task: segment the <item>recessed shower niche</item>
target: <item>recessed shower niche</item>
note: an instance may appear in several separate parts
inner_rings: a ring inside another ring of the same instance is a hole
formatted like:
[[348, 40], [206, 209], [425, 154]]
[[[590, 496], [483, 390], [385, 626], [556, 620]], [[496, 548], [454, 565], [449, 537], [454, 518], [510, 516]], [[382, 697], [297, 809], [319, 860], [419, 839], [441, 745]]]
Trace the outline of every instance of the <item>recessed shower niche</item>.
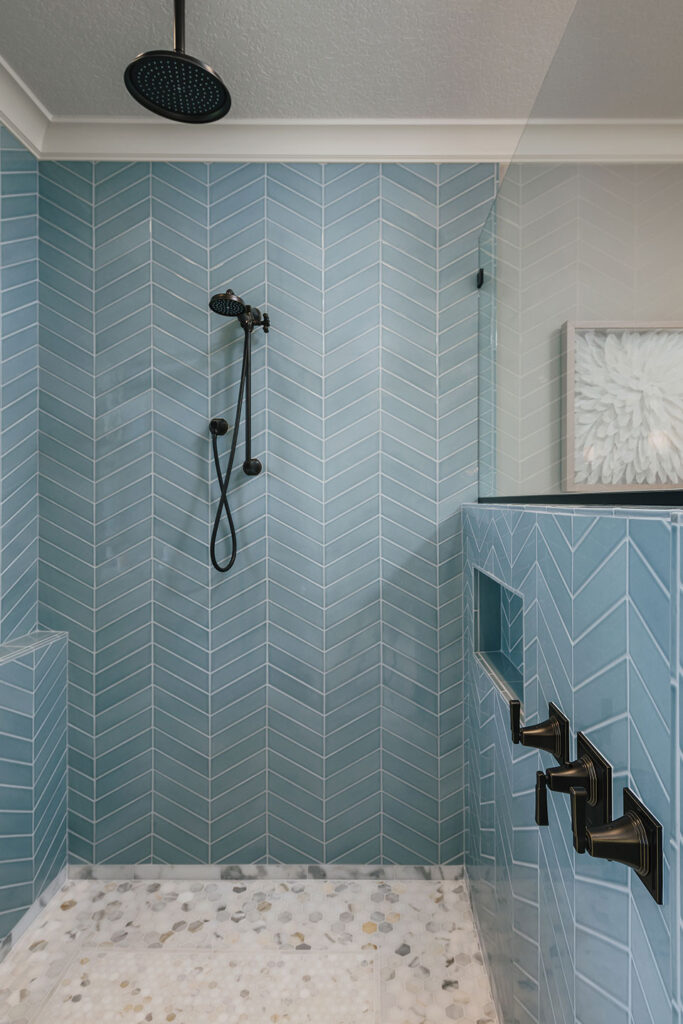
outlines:
[[474, 646], [476, 656], [508, 699], [517, 699], [523, 704], [524, 686], [523, 597], [483, 571], [474, 568]]

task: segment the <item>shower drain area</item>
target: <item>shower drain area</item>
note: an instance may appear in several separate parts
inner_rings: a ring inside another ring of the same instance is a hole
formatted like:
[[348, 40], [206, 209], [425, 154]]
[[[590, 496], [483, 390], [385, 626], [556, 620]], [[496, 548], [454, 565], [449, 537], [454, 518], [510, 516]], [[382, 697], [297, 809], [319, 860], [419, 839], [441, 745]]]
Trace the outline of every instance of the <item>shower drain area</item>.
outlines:
[[0, 1024], [208, 1024], [450, 1024], [498, 1024], [464, 881], [369, 880], [259, 880], [181, 881], [71, 881], [56, 895], [0, 965]]

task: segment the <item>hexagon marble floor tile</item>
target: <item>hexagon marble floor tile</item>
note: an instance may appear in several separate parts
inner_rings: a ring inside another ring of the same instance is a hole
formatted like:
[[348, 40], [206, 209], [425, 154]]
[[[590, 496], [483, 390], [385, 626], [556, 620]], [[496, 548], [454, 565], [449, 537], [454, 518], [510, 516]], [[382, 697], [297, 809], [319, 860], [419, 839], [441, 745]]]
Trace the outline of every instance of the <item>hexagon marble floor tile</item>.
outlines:
[[271, 1024], [485, 1024], [498, 1024], [464, 881], [284, 880], [239, 881], [68, 881], [29, 927], [0, 966], [0, 1024]]

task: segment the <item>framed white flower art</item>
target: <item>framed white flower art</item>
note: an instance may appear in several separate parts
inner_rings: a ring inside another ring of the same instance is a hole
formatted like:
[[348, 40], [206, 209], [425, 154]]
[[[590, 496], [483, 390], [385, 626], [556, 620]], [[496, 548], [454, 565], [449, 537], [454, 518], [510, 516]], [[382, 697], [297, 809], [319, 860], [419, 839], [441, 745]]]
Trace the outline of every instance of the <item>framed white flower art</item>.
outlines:
[[683, 324], [567, 323], [563, 327], [564, 387], [564, 419], [563, 442], [564, 486], [568, 492], [622, 490], [675, 489], [683, 486]]

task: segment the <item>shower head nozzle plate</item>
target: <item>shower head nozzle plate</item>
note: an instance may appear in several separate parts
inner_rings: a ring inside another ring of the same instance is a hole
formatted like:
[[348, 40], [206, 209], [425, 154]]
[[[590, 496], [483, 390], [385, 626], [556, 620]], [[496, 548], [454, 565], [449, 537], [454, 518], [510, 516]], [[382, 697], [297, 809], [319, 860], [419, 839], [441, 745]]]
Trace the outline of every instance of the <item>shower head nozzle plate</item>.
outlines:
[[229, 288], [226, 292], [217, 294], [212, 297], [209, 304], [211, 311], [220, 315], [228, 317], [240, 317], [244, 315], [246, 308], [244, 302]]
[[124, 76], [125, 85], [134, 99], [153, 113], [178, 121], [192, 123], [208, 123], [222, 118], [230, 110], [231, 98], [228, 90], [218, 74], [208, 65], [182, 52], [159, 50], [141, 54], [127, 66]]

